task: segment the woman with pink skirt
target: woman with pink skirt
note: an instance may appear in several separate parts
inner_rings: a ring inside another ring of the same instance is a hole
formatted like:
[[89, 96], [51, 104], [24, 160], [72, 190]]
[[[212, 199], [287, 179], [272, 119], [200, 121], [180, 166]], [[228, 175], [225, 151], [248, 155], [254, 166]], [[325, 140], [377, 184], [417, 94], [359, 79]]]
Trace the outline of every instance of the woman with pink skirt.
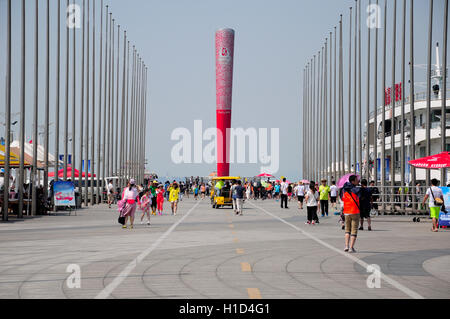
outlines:
[[125, 217], [125, 223], [122, 228], [125, 229], [127, 228], [128, 217], [130, 220], [130, 229], [133, 229], [134, 219], [137, 206], [139, 204], [139, 194], [135, 184], [136, 184], [134, 179], [131, 179], [127, 186], [124, 190], [122, 194], [122, 199], [125, 203], [125, 206], [122, 212], [122, 217]]

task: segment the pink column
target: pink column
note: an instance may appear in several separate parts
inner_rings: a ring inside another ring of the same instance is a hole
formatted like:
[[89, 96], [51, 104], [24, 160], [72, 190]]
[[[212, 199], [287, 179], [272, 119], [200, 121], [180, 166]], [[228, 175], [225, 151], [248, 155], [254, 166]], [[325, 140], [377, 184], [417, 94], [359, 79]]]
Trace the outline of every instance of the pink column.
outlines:
[[234, 45], [235, 32], [231, 29], [221, 29], [216, 32], [215, 44], [216, 48], [216, 101], [217, 107], [216, 111], [217, 123], [217, 172], [218, 176], [229, 176], [229, 143], [227, 143], [228, 135], [231, 124], [232, 96]]

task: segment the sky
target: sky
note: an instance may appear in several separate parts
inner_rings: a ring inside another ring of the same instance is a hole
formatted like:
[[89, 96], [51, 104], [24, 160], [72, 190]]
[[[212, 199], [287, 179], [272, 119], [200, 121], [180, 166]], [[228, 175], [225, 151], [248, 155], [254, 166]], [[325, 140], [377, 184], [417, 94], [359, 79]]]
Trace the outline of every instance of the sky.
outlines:
[[[292, 179], [302, 179], [302, 144], [303, 140], [302, 131], [302, 106], [303, 70], [307, 62], [320, 50], [329, 34], [338, 25], [339, 15], [343, 13], [344, 55], [344, 70], [348, 69], [348, 23], [349, 7], [354, 5], [354, 1], [340, 0], [286, 0], [274, 1], [262, 0], [228, 1], [206, 0], [105, 0], [104, 5], [109, 4], [113, 16], [127, 34], [149, 67], [146, 129], [148, 170], [162, 176], [206, 176], [216, 170], [214, 164], [174, 164], [170, 153], [177, 142], [170, 139], [176, 128], [186, 128], [193, 133], [194, 121], [202, 120], [203, 129], [215, 127], [215, 76], [214, 35], [216, 30], [224, 27], [233, 28], [236, 33], [234, 69], [232, 126], [236, 128], [278, 128], [280, 136], [280, 158], [278, 176], [286, 176]], [[33, 107], [34, 1], [26, 0], [27, 27], [26, 138], [31, 138]], [[19, 119], [18, 112], [20, 97], [20, 1], [13, 0], [13, 86], [12, 103], [13, 121]], [[428, 2], [415, 0], [415, 64], [425, 64], [427, 55]], [[54, 117], [56, 89], [55, 81], [56, 41], [56, 0], [51, 0], [50, 61], [50, 100], [51, 120], [50, 151], [54, 151]], [[40, 115], [39, 122], [43, 124], [43, 108], [45, 104], [45, 1], [40, 0], [39, 77], [39, 95]], [[367, 59], [367, 29], [365, 25], [367, 0], [362, 1], [362, 83], [363, 119], [365, 110]], [[5, 18], [6, 0], [0, 0], [0, 88], [5, 88]], [[392, 13], [393, 1], [388, 2], [387, 84], [392, 82]], [[434, 14], [433, 43], [442, 42], [443, 0], [435, 2]], [[396, 82], [400, 82], [402, 2], [398, 0], [397, 27]], [[253, 164], [231, 164], [231, 175], [252, 176], [260, 173], [261, 163]], [[62, 79], [65, 79], [65, 29], [62, 34]], [[61, 83], [61, 122], [65, 106], [65, 80]], [[382, 29], [379, 29], [379, 77], [381, 82]], [[418, 82], [425, 82], [424, 69], [418, 66], [416, 76]], [[0, 98], [0, 112], [4, 112], [6, 99]], [[81, 33], [78, 29], [76, 38], [79, 51]], [[97, 14], [99, 20], [100, 1], [96, 0]], [[13, 129], [17, 140], [19, 122]], [[426, 90], [418, 84], [416, 91]], [[75, 101], [80, 105], [80, 98], [78, 93]], [[347, 105], [347, 94], [344, 94], [344, 105]], [[349, 80], [344, 72], [344, 84]], [[97, 37], [96, 45], [97, 55], [99, 42]], [[371, 62], [371, 75], [375, 67]], [[75, 75], [80, 79], [78, 67]], [[372, 41], [371, 60], [374, 53]], [[120, 49], [121, 55], [123, 50], [121, 40]], [[62, 122], [59, 130], [65, 129]], [[80, 57], [77, 52], [77, 65]]]

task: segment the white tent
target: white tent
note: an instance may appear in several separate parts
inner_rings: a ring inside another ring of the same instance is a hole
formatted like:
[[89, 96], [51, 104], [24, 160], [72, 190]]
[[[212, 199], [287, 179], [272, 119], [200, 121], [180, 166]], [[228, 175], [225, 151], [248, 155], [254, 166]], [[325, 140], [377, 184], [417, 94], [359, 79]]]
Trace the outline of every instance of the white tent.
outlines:
[[[44, 158], [45, 150], [43, 146], [38, 144], [37, 149], [37, 157], [38, 167], [42, 167], [44, 164]], [[24, 148], [25, 156], [31, 159], [33, 159], [33, 144], [28, 143], [24, 143]], [[49, 163], [50, 167], [55, 165], [55, 157], [54, 155], [49, 153], [48, 155]], [[20, 143], [19, 141], [15, 141], [11, 144], [11, 148], [15, 148], [20, 149]], [[62, 164], [61, 160], [60, 163]]]

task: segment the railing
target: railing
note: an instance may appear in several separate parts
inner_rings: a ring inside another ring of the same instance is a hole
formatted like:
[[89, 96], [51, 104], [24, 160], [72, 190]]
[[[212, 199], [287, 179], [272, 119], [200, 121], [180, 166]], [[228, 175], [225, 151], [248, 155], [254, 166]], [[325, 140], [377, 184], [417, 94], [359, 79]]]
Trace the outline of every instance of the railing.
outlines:
[[[427, 99], [427, 93], [425, 92], [414, 93], [414, 101], [417, 102], [426, 101]], [[440, 96], [433, 93], [431, 95], [431, 101], [437, 101], [442, 100]], [[378, 114], [382, 113], [383, 107], [384, 106], [379, 106], [377, 109], [377, 114]], [[386, 105], [384, 110], [388, 111], [392, 109], [392, 105]], [[396, 101], [395, 103], [395, 107], [400, 106], [402, 105], [402, 101]], [[410, 98], [409, 96], [405, 98], [405, 104], [409, 104], [410, 102]], [[450, 89], [446, 89], [447, 95], [447, 99], [450, 99]], [[371, 111], [370, 114], [370, 118], [373, 118], [375, 114], [375, 111]]]
[[422, 203], [426, 193], [429, 187], [420, 186], [420, 187], [381, 186], [376, 186], [379, 191], [378, 198], [374, 202], [378, 208], [378, 212], [384, 215], [428, 215], [428, 200], [425, 206]]

